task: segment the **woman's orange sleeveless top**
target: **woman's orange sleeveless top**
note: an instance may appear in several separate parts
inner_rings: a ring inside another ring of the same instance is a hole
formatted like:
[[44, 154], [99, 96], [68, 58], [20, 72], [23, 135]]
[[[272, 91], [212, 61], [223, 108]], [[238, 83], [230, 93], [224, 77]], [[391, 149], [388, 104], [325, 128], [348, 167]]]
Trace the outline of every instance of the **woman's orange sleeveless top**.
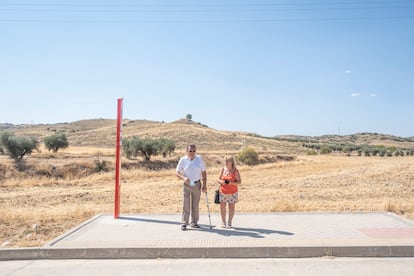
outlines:
[[[227, 184], [222, 184], [220, 188], [220, 192], [224, 194], [233, 194], [237, 192], [238, 191], [238, 187], [237, 185]], [[221, 178], [223, 180], [227, 180], [232, 181], [230, 182], [236, 181], [236, 170], [233, 170], [233, 172], [230, 172], [226, 169], [224, 169]]]

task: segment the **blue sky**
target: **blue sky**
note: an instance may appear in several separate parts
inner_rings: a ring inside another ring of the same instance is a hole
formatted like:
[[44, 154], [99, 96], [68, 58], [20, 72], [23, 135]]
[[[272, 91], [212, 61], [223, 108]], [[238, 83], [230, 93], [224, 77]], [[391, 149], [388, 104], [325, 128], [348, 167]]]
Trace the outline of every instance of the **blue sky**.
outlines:
[[414, 0], [360, 0], [278, 1], [274, 0], [156, 1], [109, 0], [105, 1], [6, 1], [0, 0], [0, 86], [1, 96], [0, 123], [27, 124], [69, 122], [83, 119], [102, 118], [116, 118], [116, 102], [118, 97], [124, 97], [124, 118], [171, 122], [191, 114], [194, 120], [216, 129], [254, 132], [266, 136], [293, 134], [299, 135], [350, 134], [361, 132], [377, 132], [405, 137], [414, 136], [412, 120], [414, 116]]

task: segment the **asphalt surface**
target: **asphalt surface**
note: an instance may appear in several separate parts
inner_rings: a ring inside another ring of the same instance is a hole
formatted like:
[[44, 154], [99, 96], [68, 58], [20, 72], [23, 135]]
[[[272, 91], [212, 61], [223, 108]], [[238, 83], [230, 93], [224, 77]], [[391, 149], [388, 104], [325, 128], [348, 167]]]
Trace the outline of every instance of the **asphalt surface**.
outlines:
[[264, 259], [169, 259], [109, 260], [36, 260], [14, 261], [0, 261], [0, 274], [4, 276], [47, 275], [57, 275], [61, 276], [70, 275], [82, 276], [97, 275], [103, 276], [110, 275], [144, 275], [148, 276], [155, 275], [177, 275], [181, 276], [190, 275], [206, 276], [219, 275], [241, 275], [245, 276], [254, 275], [316, 275], [320, 276], [327, 275], [345, 276], [351, 275], [355, 276], [364, 275], [387, 276], [391, 275], [406, 276], [414, 276], [414, 258], [303, 258], [299, 259], [293, 258], [285, 258], [279, 259], [268, 258]]

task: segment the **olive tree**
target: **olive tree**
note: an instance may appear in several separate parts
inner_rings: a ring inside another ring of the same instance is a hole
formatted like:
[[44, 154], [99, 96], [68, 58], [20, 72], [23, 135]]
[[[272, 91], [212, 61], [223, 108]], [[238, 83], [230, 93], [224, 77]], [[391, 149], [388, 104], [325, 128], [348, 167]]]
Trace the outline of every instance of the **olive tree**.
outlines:
[[159, 141], [160, 152], [164, 158], [168, 156], [171, 156], [171, 153], [174, 152], [175, 148], [175, 142], [171, 140], [163, 138], [162, 137]]
[[122, 143], [122, 147], [125, 154], [128, 159], [141, 155], [146, 161], [150, 160], [151, 156], [156, 155], [162, 154], [164, 158], [165, 157], [175, 150], [175, 142], [164, 138], [160, 139], [152, 139], [146, 138], [142, 139], [136, 136], [132, 136], [134, 137], [124, 139]]
[[3, 132], [0, 138], [0, 143], [6, 153], [12, 158], [16, 160], [20, 160], [26, 155], [30, 155], [34, 150], [38, 150], [39, 143], [36, 138], [30, 137], [16, 137], [13, 133], [7, 132]]
[[46, 147], [50, 152], [51, 149], [55, 153], [60, 149], [67, 148], [69, 145], [66, 135], [62, 132], [60, 132], [47, 137], [44, 139], [44, 143]]

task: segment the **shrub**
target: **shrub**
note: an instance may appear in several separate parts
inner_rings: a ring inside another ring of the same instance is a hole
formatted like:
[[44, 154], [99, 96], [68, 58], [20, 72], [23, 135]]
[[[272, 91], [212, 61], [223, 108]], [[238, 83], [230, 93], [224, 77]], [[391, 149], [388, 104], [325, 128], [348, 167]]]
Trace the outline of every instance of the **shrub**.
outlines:
[[95, 171], [99, 173], [100, 172], [104, 172], [108, 171], [108, 168], [105, 160], [99, 161], [101, 160], [96, 160], [95, 163]]
[[327, 145], [324, 145], [320, 147], [320, 154], [328, 154], [332, 152], [332, 148], [331, 147]]
[[247, 148], [238, 153], [238, 160], [243, 163], [249, 165], [255, 165], [259, 163], [259, 157], [255, 150], [251, 148]]

